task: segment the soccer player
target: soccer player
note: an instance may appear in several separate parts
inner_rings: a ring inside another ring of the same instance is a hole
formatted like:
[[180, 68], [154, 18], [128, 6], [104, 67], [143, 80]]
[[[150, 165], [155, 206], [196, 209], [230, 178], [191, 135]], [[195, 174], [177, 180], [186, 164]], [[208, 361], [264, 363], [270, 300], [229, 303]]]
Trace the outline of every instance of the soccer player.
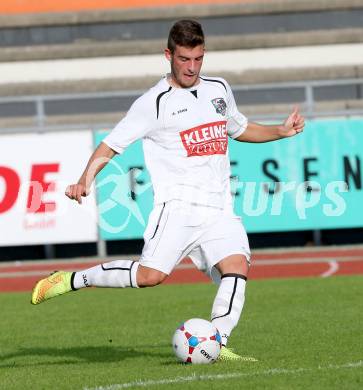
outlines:
[[106, 263], [78, 272], [57, 272], [37, 283], [32, 292], [32, 303], [37, 304], [59, 295], [88, 286], [126, 288], [151, 287], [161, 284], [183, 258], [189, 257], [199, 269], [203, 270], [219, 285], [212, 308], [211, 320], [220, 332], [223, 345], [219, 359], [230, 360], [244, 360], [226, 347], [231, 332], [238, 322], [244, 305], [246, 284], [250, 263], [250, 250], [246, 232], [239, 218], [234, 214], [230, 186], [230, 166], [228, 154], [228, 137], [241, 142], [267, 142], [293, 136], [303, 131], [304, 119], [295, 108], [282, 124], [268, 126], [251, 122], [238, 111], [230, 86], [223, 78], [200, 76], [205, 51], [204, 36], [201, 25], [194, 20], [180, 20], [174, 24], [170, 31], [165, 56], [170, 63], [170, 73], [134, 102], [126, 115], [95, 150], [78, 182], [69, 186], [65, 192], [68, 197], [81, 203], [83, 197], [88, 195], [91, 185], [97, 174], [116, 154], [120, 154], [134, 141], [142, 138], [146, 165], [150, 173], [154, 192], [154, 208], [150, 215], [144, 235], [145, 244], [139, 261], [119, 260]]

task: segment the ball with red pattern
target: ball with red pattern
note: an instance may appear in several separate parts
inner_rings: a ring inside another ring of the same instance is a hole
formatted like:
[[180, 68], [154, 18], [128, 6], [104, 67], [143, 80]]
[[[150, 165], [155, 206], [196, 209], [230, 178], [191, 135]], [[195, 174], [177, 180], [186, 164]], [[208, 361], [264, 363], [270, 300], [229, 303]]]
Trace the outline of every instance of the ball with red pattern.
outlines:
[[201, 364], [207, 364], [214, 363], [218, 358], [221, 348], [221, 337], [216, 327], [210, 322], [206, 320], [197, 318], [193, 318], [185, 322], [177, 328], [172, 339], [172, 343], [175, 354], [179, 360], [186, 363]]

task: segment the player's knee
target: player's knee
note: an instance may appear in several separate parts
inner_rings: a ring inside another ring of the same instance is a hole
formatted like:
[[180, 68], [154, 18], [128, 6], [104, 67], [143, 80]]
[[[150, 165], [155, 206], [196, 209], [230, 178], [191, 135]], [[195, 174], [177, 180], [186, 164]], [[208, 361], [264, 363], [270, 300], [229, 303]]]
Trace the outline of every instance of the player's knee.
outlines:
[[230, 273], [238, 274], [243, 275], [246, 277], [248, 276], [249, 266], [249, 264], [246, 257], [242, 255], [232, 255], [228, 257], [227, 257], [219, 262], [216, 266], [216, 267], [222, 275]]
[[165, 278], [165, 276], [160, 273], [151, 273], [153, 274], [144, 275], [143, 277], [139, 283], [139, 287], [152, 287], [161, 284]]
[[167, 275], [157, 270], [152, 269], [145, 267], [139, 267], [139, 269], [137, 275], [137, 282], [139, 287], [152, 287], [162, 283], [165, 279]]

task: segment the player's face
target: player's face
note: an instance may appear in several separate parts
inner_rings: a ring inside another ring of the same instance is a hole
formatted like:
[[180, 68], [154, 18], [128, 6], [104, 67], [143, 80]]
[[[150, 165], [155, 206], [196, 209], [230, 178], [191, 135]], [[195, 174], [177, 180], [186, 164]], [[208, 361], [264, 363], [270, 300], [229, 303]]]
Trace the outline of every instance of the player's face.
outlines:
[[204, 52], [205, 50], [204, 45], [199, 45], [193, 48], [187, 47], [177, 46], [172, 54], [169, 49], [165, 49], [165, 54], [166, 58], [170, 61], [171, 65], [171, 75], [174, 86], [184, 88], [189, 88], [198, 83], [200, 70], [203, 62]]

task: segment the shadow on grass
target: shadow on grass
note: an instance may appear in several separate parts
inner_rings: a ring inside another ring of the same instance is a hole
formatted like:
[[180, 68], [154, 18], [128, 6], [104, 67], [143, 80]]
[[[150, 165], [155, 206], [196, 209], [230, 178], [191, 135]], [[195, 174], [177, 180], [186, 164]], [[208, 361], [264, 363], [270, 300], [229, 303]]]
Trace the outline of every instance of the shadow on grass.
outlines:
[[[0, 355], [0, 368], [24, 367], [57, 364], [78, 364], [83, 362], [92, 363], [104, 363], [121, 362], [126, 359], [145, 357], [162, 358], [170, 358], [172, 355], [171, 347], [169, 352], [163, 352], [161, 351], [170, 345], [165, 343], [165, 345], [155, 346], [125, 347], [103, 346], [96, 347], [94, 346], [88, 346], [64, 348], [20, 348], [17, 352], [4, 355]], [[4, 362], [12, 360], [11, 364]], [[16, 362], [16, 359], [20, 359], [19, 363]], [[26, 357], [26, 362], [23, 361]]]

